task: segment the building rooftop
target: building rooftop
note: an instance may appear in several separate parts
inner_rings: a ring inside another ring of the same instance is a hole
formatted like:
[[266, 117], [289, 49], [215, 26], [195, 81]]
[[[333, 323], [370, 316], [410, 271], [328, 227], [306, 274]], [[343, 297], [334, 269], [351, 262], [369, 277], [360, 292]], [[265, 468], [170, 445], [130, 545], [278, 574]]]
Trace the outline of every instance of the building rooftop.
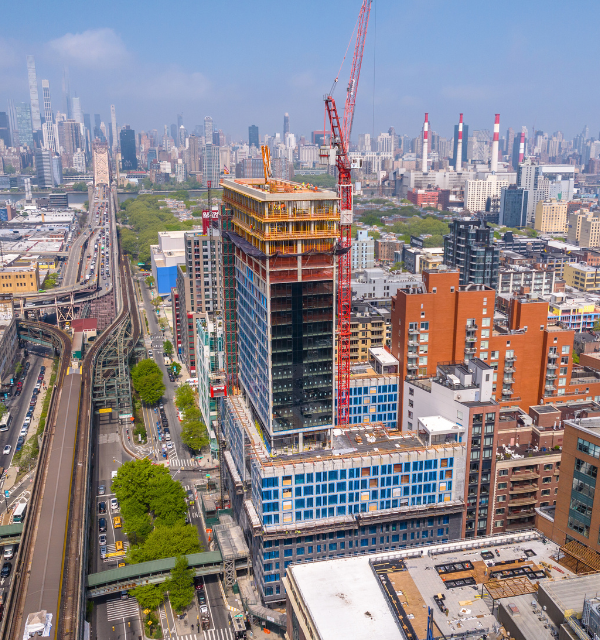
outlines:
[[390, 365], [398, 365], [398, 360], [388, 352], [385, 348], [381, 347], [373, 347], [369, 349], [370, 355], [373, 355], [383, 366]]
[[[321, 640], [344, 638], [401, 638], [405, 640], [424, 640], [427, 635], [428, 607], [433, 609], [433, 637], [465, 635], [477, 638], [498, 628], [498, 622], [486, 601], [512, 602], [514, 595], [527, 594], [530, 601], [534, 598], [535, 584], [552, 584], [553, 579], [573, 575], [563, 566], [560, 573], [550, 569], [548, 578], [542, 562], [556, 567], [556, 562], [551, 556], [558, 552], [558, 546], [547, 541], [537, 531], [531, 531], [406, 549], [392, 554], [363, 556], [312, 563], [292, 565], [288, 570], [302, 597]], [[493, 596], [481, 597], [489, 589]]]
[[337, 193], [333, 191], [321, 189], [312, 185], [282, 180], [272, 180], [267, 187], [263, 178], [251, 179], [240, 179], [226, 179], [222, 180], [222, 185], [224, 189], [229, 189], [248, 196], [254, 199], [266, 202], [272, 201], [315, 200], [339, 200]]

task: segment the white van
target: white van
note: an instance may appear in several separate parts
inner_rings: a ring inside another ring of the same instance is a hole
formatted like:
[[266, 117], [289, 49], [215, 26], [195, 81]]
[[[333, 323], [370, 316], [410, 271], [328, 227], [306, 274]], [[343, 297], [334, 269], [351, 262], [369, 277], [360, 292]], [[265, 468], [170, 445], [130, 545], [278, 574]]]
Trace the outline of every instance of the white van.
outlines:
[[13, 558], [14, 554], [14, 545], [8, 545], [4, 547], [3, 559], [7, 560]]

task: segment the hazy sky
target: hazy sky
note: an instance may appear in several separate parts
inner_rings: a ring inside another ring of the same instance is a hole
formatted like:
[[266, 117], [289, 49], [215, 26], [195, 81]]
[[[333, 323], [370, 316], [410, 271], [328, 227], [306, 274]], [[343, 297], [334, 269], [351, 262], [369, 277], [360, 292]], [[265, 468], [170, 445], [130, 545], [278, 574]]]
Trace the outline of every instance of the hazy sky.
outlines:
[[[50, 80], [54, 111], [62, 109], [62, 69], [68, 64], [72, 95], [80, 95], [83, 112], [98, 113], [108, 123], [111, 103], [116, 104], [118, 124], [129, 124], [137, 131], [171, 125], [180, 111], [189, 130], [210, 114], [217, 129], [247, 140], [248, 124], [257, 124], [261, 135], [282, 130], [283, 112], [289, 111], [292, 131], [301, 136], [323, 127], [323, 99], [337, 73], [356, 22], [361, 0], [253, 0], [204, 1], [106, 0], [100, 3], [53, 0], [53, 2], [3, 3], [0, 37], [0, 110], [5, 110], [7, 99], [28, 100], [26, 54], [35, 55], [41, 94], [41, 78]], [[600, 8], [599, 0], [502, 0], [374, 0], [371, 13], [354, 122], [353, 139], [361, 132], [378, 133], [394, 126], [399, 134], [418, 135], [425, 110], [430, 114], [431, 129], [448, 138], [461, 110], [471, 129], [492, 128], [494, 113], [501, 113], [501, 136], [509, 126], [563, 131], [570, 138], [588, 125], [592, 136], [599, 137], [600, 121], [598, 72]], [[350, 50], [334, 97], [343, 102], [352, 54]]]

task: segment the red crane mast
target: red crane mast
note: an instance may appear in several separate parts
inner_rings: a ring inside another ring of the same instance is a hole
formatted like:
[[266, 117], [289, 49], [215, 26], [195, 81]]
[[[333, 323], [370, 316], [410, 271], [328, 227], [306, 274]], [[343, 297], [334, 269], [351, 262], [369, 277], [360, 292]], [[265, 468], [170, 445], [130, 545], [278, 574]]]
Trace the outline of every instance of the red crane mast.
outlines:
[[351, 293], [351, 229], [353, 214], [351, 172], [352, 166], [348, 153], [358, 86], [366, 36], [372, 0], [363, 0], [358, 19], [358, 25], [351, 72], [348, 84], [342, 124], [339, 118], [334, 98], [330, 95], [326, 96], [325, 103], [331, 129], [331, 147], [335, 149], [335, 161], [338, 171], [338, 190], [340, 201], [340, 249], [338, 259], [338, 279], [337, 302], [338, 335], [337, 382], [337, 426], [346, 426], [349, 422], [350, 384]]

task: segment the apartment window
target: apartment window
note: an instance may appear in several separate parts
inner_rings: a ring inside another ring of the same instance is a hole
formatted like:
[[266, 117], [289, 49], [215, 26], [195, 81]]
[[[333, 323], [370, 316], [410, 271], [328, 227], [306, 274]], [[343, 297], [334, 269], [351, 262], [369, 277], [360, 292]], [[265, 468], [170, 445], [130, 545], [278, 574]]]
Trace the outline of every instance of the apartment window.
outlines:
[[490, 327], [491, 319], [489, 318], [483, 318], [482, 321], [482, 327]]
[[424, 334], [420, 334], [420, 341], [421, 343], [425, 343], [428, 342], [428, 334], [426, 333]]
[[491, 354], [491, 359], [494, 360], [499, 358], [499, 351], [492, 351]]
[[507, 482], [500, 482], [502, 483], [498, 483], [498, 490], [502, 490], [507, 488]]
[[564, 354], [569, 354], [570, 350], [570, 349], [569, 345], [563, 345], [562, 348], [561, 353]]
[[505, 502], [506, 500], [506, 495], [501, 495], [497, 497], [497, 502]]

